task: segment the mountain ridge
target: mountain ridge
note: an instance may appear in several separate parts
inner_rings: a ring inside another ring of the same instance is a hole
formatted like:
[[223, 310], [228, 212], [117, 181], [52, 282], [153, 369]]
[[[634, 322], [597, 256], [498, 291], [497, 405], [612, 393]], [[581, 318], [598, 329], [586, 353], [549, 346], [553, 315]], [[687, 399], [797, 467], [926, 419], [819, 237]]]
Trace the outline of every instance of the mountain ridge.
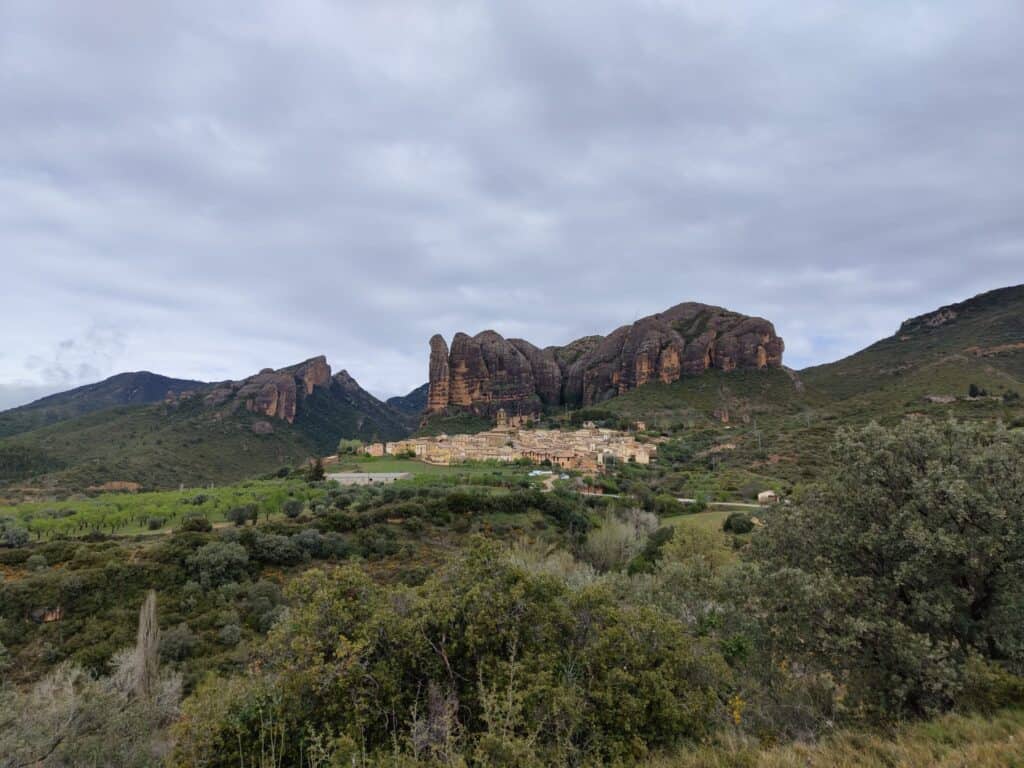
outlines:
[[491, 416], [500, 408], [517, 415], [531, 415], [556, 406], [578, 407], [596, 404], [654, 381], [669, 383], [713, 369], [725, 371], [781, 367], [785, 341], [776, 334], [773, 324], [763, 318], [747, 316], [721, 307], [694, 302], [685, 302], [615, 329], [606, 336], [595, 335], [579, 338], [562, 347], [539, 348], [524, 339], [504, 337], [490, 329], [471, 337], [461, 332], [454, 334], [450, 347], [440, 334], [430, 338], [429, 386], [426, 415], [462, 409], [480, 416]]

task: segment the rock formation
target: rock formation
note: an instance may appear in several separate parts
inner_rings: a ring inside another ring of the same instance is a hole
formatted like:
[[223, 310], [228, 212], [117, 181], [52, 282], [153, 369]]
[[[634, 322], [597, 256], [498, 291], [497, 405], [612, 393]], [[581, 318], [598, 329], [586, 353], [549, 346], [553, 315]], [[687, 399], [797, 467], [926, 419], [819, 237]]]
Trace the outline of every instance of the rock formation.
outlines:
[[781, 367], [784, 344], [768, 320], [741, 315], [722, 308], [696, 303], [685, 303], [618, 329], [605, 337], [589, 336], [564, 346], [541, 349], [521, 339], [505, 339], [494, 331], [485, 331], [473, 337], [458, 332], [450, 348], [438, 334], [430, 340], [429, 388], [426, 414], [462, 409], [490, 417], [501, 407], [511, 414], [537, 413], [545, 406], [583, 406], [595, 404], [650, 382], [670, 383], [712, 369], [725, 371]]
[[241, 381], [229, 381], [216, 385], [206, 396], [206, 403], [216, 406], [227, 402], [233, 398], [251, 412], [293, 423], [297, 413], [300, 399], [312, 395], [315, 387], [331, 387], [331, 370], [324, 356], [318, 356], [297, 365], [278, 370], [264, 369], [254, 376]]

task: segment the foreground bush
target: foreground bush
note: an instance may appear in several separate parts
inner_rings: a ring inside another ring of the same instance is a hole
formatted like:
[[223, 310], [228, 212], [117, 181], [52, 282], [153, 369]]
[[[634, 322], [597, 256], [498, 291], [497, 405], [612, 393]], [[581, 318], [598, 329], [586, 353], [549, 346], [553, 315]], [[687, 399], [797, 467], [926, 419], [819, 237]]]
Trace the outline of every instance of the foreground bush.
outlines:
[[837, 470], [800, 505], [774, 509], [762, 534], [754, 537], [754, 555], [759, 567], [756, 613], [770, 633], [778, 658], [798, 661], [811, 668], [830, 671], [848, 691], [848, 710], [881, 717], [928, 714], [952, 708], [967, 692], [981, 700], [992, 695], [977, 691], [976, 660], [1019, 675], [1024, 669], [1024, 440], [1024, 436], [985, 426], [950, 423], [941, 425], [913, 419], [892, 430], [874, 426], [840, 433], [834, 455]]
[[233, 766], [259, 761], [262, 746], [275, 739], [283, 765], [306, 764], [315, 745], [321, 743], [340, 765], [365, 750], [370, 757], [399, 754], [424, 761], [471, 757], [485, 765], [571, 764], [639, 758], [650, 749], [704, 736], [724, 715], [729, 673], [719, 655], [701, 647], [678, 621], [652, 607], [620, 604], [606, 587], [591, 583], [572, 590], [564, 579], [526, 569], [495, 544], [478, 543], [422, 586], [414, 589], [377, 587], [356, 567], [306, 574], [290, 586], [292, 611], [272, 630], [257, 678], [208, 681], [187, 704], [180, 732], [179, 765]]

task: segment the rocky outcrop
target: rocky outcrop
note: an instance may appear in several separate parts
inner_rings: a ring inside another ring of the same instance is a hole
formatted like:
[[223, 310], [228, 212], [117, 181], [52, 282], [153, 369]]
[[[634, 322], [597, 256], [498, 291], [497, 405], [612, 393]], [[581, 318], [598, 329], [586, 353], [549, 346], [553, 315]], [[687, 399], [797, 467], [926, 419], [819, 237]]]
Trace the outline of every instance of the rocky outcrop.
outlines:
[[430, 341], [429, 385], [426, 411], [435, 411], [442, 410], [448, 406], [450, 401], [450, 382], [449, 349], [447, 344], [442, 336], [435, 334]]
[[293, 423], [296, 417], [301, 399], [312, 395], [316, 387], [328, 388], [331, 383], [331, 370], [324, 356], [317, 356], [297, 365], [277, 370], [264, 369], [254, 376], [241, 381], [230, 381], [215, 385], [205, 398], [208, 405], [219, 406], [232, 400], [241, 404], [252, 413]]
[[441, 336], [431, 338], [430, 377], [426, 413], [462, 408], [487, 417], [501, 408], [512, 414], [532, 414], [547, 406], [588, 406], [652, 382], [669, 383], [713, 369], [725, 371], [781, 367], [784, 344], [769, 321], [698, 303], [685, 303], [618, 329], [605, 337], [589, 336], [564, 346], [541, 349], [521, 339], [505, 339], [492, 330], [470, 337], [462, 332], [455, 335], [450, 350]]

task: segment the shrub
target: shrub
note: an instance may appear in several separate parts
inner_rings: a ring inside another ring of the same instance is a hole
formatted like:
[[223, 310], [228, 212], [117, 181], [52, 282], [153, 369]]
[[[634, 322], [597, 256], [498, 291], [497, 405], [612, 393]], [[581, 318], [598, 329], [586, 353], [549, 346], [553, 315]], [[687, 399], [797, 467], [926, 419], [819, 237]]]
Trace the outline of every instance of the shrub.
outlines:
[[671, 495], [665, 494], [660, 494], [655, 497], [653, 506], [655, 511], [659, 516], [666, 517], [682, 514], [685, 510], [683, 503]]
[[734, 534], [746, 534], [753, 530], [754, 524], [750, 515], [742, 512], [734, 512], [727, 517], [723, 523], [723, 531]]
[[2, 535], [0, 539], [7, 547], [14, 548], [19, 548], [28, 544], [30, 539], [28, 532], [21, 528], [8, 528], [3, 531]]
[[29, 571], [40, 571], [44, 570], [48, 567], [48, 563], [45, 557], [41, 554], [33, 554], [24, 562]]
[[214, 541], [201, 546], [188, 560], [187, 564], [191, 571], [196, 574], [201, 585], [206, 588], [216, 587], [230, 581], [235, 581], [245, 576], [249, 558], [246, 548], [236, 542]]
[[149, 517], [147, 520], [147, 527], [149, 531], [154, 531], [162, 529], [165, 523], [165, 518], [161, 517]]
[[322, 557], [324, 548], [324, 537], [320, 532], [314, 529], [304, 529], [293, 537], [294, 542], [303, 550], [307, 552], [313, 557]]
[[812, 669], [842, 670], [850, 704], [883, 716], [926, 714], [953, 706], [965, 688], [964, 669], [975, 654], [1017, 672], [1024, 671], [1024, 623], [1019, 620], [1024, 593], [1024, 510], [1010, 499], [1024, 499], [1024, 435], [983, 424], [935, 423], [911, 418], [892, 430], [877, 425], [840, 432], [833, 450], [834, 470], [798, 504], [776, 508], [752, 544], [763, 575], [757, 582], [764, 619], [773, 626], [778, 652]]
[[161, 632], [160, 643], [160, 655], [162, 659], [170, 661], [181, 661], [191, 656], [199, 640], [187, 624], [183, 623]]
[[[288, 733], [332, 733], [331, 764], [375, 764], [400, 750], [406, 753], [387, 764], [480, 765], [568, 765], [629, 764], [647, 751], [706, 736], [722, 708], [717, 691], [727, 688], [729, 673], [720, 656], [692, 641], [682, 623], [653, 608], [624, 605], [605, 585], [573, 587], [547, 573], [534, 573], [518, 565], [498, 546], [478, 542], [417, 588], [376, 586], [358, 567], [306, 572], [289, 586], [290, 619], [275, 626], [267, 640], [262, 667], [248, 676], [205, 683], [187, 703], [179, 730], [177, 764], [248, 765], [259, 746], [261, 717]], [[284, 756], [283, 764], [300, 764], [298, 753]], [[378, 716], [383, 704], [390, 717]]]
[[300, 515], [304, 507], [303, 502], [297, 499], [288, 499], [283, 505], [282, 509], [284, 513], [288, 518], [293, 519]]
[[237, 624], [229, 623], [222, 627], [218, 634], [218, 638], [221, 643], [228, 646], [235, 646], [240, 642], [242, 633], [240, 628]]
[[212, 525], [206, 516], [200, 513], [193, 512], [185, 515], [180, 524], [178, 530], [184, 532], [208, 532], [212, 530]]
[[258, 519], [258, 509], [255, 503], [231, 508], [226, 514], [226, 518], [237, 527], [242, 527], [250, 520], [254, 522]]
[[624, 566], [641, 551], [646, 543], [648, 530], [632, 521], [624, 521], [610, 516], [600, 526], [589, 533], [584, 545], [584, 557], [597, 569], [605, 571], [618, 569]]
[[259, 533], [251, 539], [249, 545], [253, 559], [261, 563], [277, 565], [293, 565], [304, 561], [308, 556], [299, 545], [287, 536], [276, 534], [267, 534]]

